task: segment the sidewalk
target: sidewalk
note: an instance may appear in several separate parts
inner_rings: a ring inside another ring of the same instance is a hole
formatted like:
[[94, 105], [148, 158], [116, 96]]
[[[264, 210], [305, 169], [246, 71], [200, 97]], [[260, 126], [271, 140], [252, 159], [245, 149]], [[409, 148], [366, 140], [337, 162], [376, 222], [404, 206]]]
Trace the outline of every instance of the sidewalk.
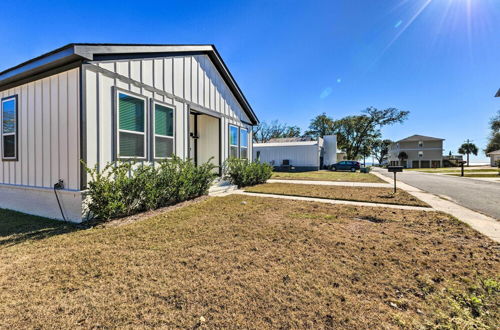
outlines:
[[[430, 205], [433, 209], [447, 213], [455, 217], [461, 221], [469, 225], [474, 229], [497, 242], [500, 242], [500, 222], [493, 218], [471, 210], [455, 203], [419, 189], [397, 180], [397, 187], [404, 190]], [[393, 181], [376, 171], [372, 171], [373, 174], [388, 182]]]
[[351, 182], [329, 181], [324, 181], [304, 180], [300, 180], [278, 179], [269, 179], [266, 183], [279, 183], [298, 184], [321, 185], [341, 186], [360, 187], [370, 187], [391, 188], [393, 185], [386, 183], [377, 183], [355, 182]]

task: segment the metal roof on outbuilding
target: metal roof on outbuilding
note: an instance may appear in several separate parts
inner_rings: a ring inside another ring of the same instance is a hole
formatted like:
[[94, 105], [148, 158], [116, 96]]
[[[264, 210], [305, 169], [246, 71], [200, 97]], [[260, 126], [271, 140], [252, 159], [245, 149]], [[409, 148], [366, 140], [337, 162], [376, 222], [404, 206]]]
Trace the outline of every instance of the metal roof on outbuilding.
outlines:
[[204, 54], [208, 55], [211, 60], [234, 95], [242, 107], [249, 117], [253, 124], [258, 124], [259, 120], [214, 45], [180, 45], [158, 44], [108, 44], [86, 43], [72, 43], [22, 63], [6, 70], [0, 72], [0, 90], [14, 87], [17, 85], [24, 83], [32, 77], [38, 76], [42, 73], [79, 62], [121, 58], [141, 58], [158, 56]]

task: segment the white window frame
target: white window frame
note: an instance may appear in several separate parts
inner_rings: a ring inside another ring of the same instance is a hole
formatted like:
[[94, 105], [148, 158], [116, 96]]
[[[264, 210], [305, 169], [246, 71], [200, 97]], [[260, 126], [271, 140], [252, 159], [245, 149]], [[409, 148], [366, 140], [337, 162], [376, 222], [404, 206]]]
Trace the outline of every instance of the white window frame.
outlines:
[[[132, 159], [141, 160], [147, 160], [148, 156], [147, 142], [148, 138], [148, 114], [148, 98], [142, 95], [118, 88], [115, 88], [115, 107], [116, 121], [115, 125], [116, 133], [116, 159], [123, 160], [128, 160]], [[119, 104], [120, 100], [119, 99], [120, 93], [134, 98], [141, 99], [144, 101], [144, 132], [139, 132], [127, 130], [120, 129], [119, 125], [120, 121]], [[120, 132], [121, 132], [139, 135], [144, 135], [144, 156], [142, 157], [132, 156], [120, 156]]]
[[[238, 141], [239, 145], [239, 158], [242, 159], [241, 154], [241, 149], [244, 148], [245, 148], [247, 152], [247, 157], [243, 159], [250, 159], [249, 158], [249, 153], [248, 155], [249, 146], [248, 148], [249, 142], [248, 143], [249, 137], [249, 131], [248, 129], [243, 127], [239, 127]], [[242, 139], [241, 138], [241, 131], [243, 130], [247, 132], [247, 146], [245, 147], [242, 146], [241, 143]]]
[[[232, 157], [231, 156], [231, 147], [236, 147], [237, 149], [237, 156], [236, 158], [240, 159], [240, 127], [232, 124], [229, 124], [228, 131], [229, 132], [228, 139], [228, 143], [229, 147], [228, 152], [228, 158]], [[231, 143], [231, 128], [233, 127], [237, 129], [237, 140], [236, 145], [232, 144]]]
[[423, 158], [424, 154], [424, 152], [423, 151], [419, 151], [418, 154], [419, 158]]
[[[18, 161], [18, 126], [19, 128], [18, 120], [19, 116], [18, 115], [18, 94], [10, 96], [1, 99], [0, 115], [1, 143], [2, 156], [2, 160], [9, 161]], [[15, 104], [15, 133], [3, 133], [3, 115], [4, 114], [3, 107], [4, 103], [12, 100], [14, 100]], [[14, 150], [15, 154], [14, 157], [5, 157], [5, 150], [4, 137], [6, 136], [14, 136]]]
[[[157, 160], [170, 159], [173, 157], [156, 157], [156, 137], [167, 138], [171, 138], [173, 142], [173, 155], [176, 155], [175, 134], [176, 136], [176, 110], [175, 106], [167, 103], [157, 101], [153, 99], [151, 101], [151, 112], [150, 116], [151, 120], [152, 150], [153, 159]], [[156, 118], [155, 117], [155, 110], [156, 104], [173, 110], [173, 135], [171, 136], [156, 134], [155, 125]]]
[[421, 148], [423, 148], [424, 144], [424, 142], [423, 141], [419, 141], [418, 143], [418, 147]]

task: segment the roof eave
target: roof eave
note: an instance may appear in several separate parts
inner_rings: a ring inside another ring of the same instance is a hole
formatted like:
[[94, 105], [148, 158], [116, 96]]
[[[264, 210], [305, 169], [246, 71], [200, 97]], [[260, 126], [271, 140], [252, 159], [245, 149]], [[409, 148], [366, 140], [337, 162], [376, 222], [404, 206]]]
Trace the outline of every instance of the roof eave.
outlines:
[[80, 55], [76, 54], [72, 45], [69, 45], [22, 63], [14, 67], [8, 69], [0, 73], [0, 87], [31, 76], [53, 69], [78, 60], [83, 58]]

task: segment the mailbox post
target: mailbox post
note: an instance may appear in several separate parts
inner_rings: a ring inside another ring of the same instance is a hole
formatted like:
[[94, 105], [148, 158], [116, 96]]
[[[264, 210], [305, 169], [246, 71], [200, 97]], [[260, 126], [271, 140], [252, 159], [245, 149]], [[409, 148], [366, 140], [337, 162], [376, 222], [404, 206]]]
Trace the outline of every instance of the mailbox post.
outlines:
[[468, 162], [461, 160], [457, 162], [460, 164], [461, 168], [461, 175], [463, 178], [464, 174], [464, 164]]
[[388, 172], [390, 172], [394, 173], [394, 195], [396, 192], [396, 173], [399, 172], [403, 172], [403, 166], [388, 166]]

